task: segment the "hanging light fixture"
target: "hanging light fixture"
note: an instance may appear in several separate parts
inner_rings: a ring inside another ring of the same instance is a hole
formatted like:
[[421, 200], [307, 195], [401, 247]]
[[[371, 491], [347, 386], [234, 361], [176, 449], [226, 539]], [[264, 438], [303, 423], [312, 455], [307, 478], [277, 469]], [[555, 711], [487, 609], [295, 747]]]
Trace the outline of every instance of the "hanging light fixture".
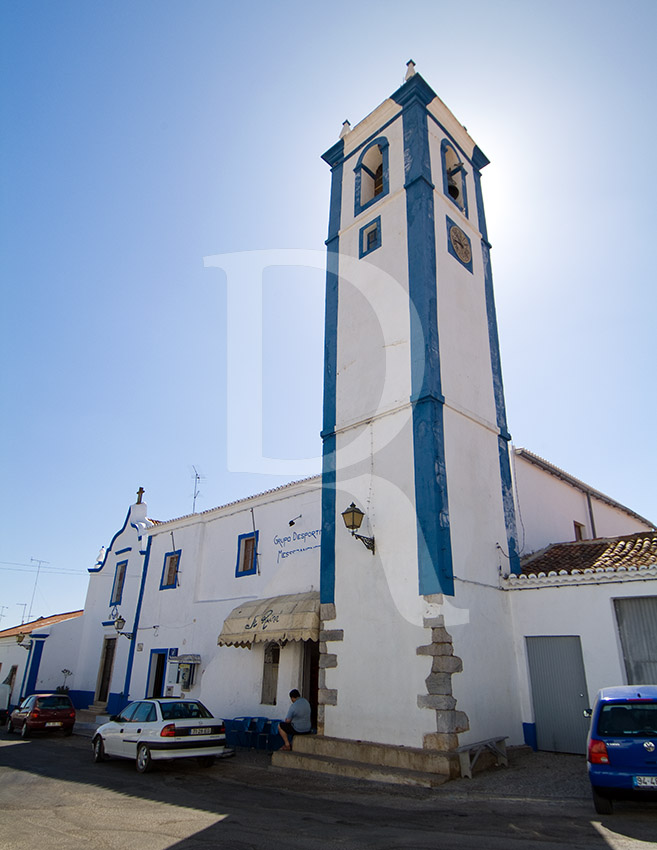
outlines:
[[341, 514], [347, 530], [351, 532], [352, 536], [360, 540], [373, 555], [375, 552], [375, 542], [374, 537], [368, 537], [355, 533], [360, 528], [365, 514], [352, 502], [348, 508]]

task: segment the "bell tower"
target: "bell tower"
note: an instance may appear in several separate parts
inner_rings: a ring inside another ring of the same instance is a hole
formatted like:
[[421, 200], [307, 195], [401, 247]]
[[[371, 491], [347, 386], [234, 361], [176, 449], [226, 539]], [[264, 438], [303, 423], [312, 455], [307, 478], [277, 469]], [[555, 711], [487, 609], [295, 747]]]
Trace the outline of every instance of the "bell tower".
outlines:
[[[323, 448], [321, 590], [325, 628], [339, 642], [327, 644], [319, 686], [325, 734], [413, 746], [450, 746], [467, 726], [468, 706], [457, 705], [451, 675], [464, 663], [459, 681], [467, 702], [470, 677], [484, 681], [512, 665], [482, 664], [481, 644], [494, 636], [496, 647], [505, 643], [508, 622], [498, 574], [518, 570], [514, 507], [490, 259], [479, 172], [489, 161], [410, 62], [405, 84], [353, 128], [345, 121], [339, 142], [323, 154], [332, 174], [327, 260]], [[426, 669], [439, 630], [451, 640], [452, 670]], [[360, 529], [354, 529], [352, 503], [362, 515]], [[437, 739], [433, 711], [444, 736]], [[405, 718], [400, 740], [399, 716]]]

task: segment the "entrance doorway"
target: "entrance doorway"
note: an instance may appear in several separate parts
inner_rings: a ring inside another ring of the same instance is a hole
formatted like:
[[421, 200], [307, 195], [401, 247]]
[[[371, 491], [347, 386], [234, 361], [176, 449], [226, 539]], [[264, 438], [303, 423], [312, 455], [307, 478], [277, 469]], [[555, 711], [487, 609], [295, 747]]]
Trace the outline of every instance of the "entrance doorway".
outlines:
[[151, 650], [147, 690], [146, 695], [147, 698], [157, 698], [163, 695], [166, 668], [168, 653], [166, 649], [158, 650]]
[[303, 656], [302, 683], [302, 696], [307, 699], [311, 706], [311, 720], [313, 728], [317, 728], [318, 691], [319, 679], [319, 645], [317, 641], [304, 641]]
[[103, 647], [95, 697], [95, 702], [107, 703], [113, 668], [117, 638], [104, 638]]
[[580, 636], [537, 636], [526, 638], [527, 652], [538, 749], [547, 751], [582, 754], [586, 752], [586, 741], [589, 723], [583, 712], [589, 705], [588, 692], [580, 640]]

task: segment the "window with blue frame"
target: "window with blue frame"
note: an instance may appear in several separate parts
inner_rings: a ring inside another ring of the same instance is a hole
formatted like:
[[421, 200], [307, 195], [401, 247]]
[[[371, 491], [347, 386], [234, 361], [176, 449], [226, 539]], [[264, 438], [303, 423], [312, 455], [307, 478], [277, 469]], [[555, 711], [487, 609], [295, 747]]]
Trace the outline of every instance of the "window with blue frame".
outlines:
[[359, 258], [362, 258], [381, 246], [381, 217], [379, 216], [361, 228], [359, 232]]
[[160, 589], [168, 589], [177, 587], [179, 583], [178, 577], [180, 564], [181, 550], [177, 550], [165, 554], [163, 570]]
[[111, 596], [110, 605], [117, 605], [121, 602], [128, 561], [118, 562], [116, 566]]
[[235, 575], [238, 577], [246, 575], [254, 575], [257, 571], [257, 553], [258, 531], [238, 536], [238, 549]]
[[466, 172], [463, 163], [456, 150], [447, 140], [443, 139], [441, 146], [441, 155], [443, 178], [443, 191], [462, 212], [467, 216], [468, 212], [466, 182]]
[[355, 217], [389, 192], [388, 141], [383, 136], [371, 142], [362, 152], [355, 168]]

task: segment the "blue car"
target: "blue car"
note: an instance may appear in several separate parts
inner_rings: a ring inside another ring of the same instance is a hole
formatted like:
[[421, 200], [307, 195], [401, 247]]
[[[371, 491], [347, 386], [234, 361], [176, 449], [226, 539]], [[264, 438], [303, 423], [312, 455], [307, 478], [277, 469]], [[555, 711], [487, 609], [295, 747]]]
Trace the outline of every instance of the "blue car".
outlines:
[[612, 814], [614, 799], [657, 799], [657, 685], [633, 685], [605, 688], [599, 692], [592, 710], [587, 750], [588, 768], [595, 809], [598, 814]]

